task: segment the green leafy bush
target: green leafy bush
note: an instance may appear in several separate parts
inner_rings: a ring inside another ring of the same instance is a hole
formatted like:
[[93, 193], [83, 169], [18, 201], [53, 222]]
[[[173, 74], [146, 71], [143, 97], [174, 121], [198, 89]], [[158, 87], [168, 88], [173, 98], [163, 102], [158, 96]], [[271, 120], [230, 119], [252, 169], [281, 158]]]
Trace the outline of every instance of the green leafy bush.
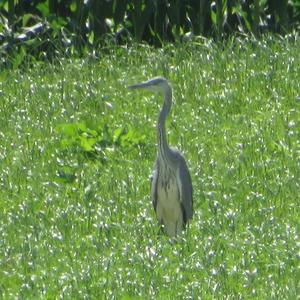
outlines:
[[2, 63], [8, 63], [7, 59], [13, 57], [14, 61], [10, 62], [14, 67], [29, 57], [52, 59], [57, 52], [68, 54], [79, 54], [88, 53], [91, 48], [108, 43], [127, 43], [133, 40], [139, 42], [143, 40], [160, 47], [165, 41], [178, 41], [190, 39], [193, 35], [211, 37], [219, 40], [233, 33], [250, 34], [257, 36], [263, 32], [270, 31], [284, 34], [299, 27], [300, 8], [299, 1], [288, 1], [254, 0], [250, 1], [222, 0], [213, 1], [209, 0], [198, 1], [192, 0], [169, 1], [159, 0], [133, 0], [121, 1], [117, 0], [105, 1], [92, 0], [88, 1], [80, 0], [46, 0], [24, 1], [2, 0], [0, 4], [0, 52], [2, 59]]

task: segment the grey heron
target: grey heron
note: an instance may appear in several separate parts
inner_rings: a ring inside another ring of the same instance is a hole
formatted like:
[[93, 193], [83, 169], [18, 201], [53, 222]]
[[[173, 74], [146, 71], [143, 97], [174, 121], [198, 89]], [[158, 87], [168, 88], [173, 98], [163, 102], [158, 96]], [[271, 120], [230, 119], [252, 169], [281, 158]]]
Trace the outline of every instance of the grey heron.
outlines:
[[151, 190], [151, 198], [158, 221], [169, 237], [175, 237], [185, 229], [187, 224], [193, 215], [193, 193], [191, 177], [185, 160], [183, 156], [178, 150], [169, 147], [166, 137], [165, 123], [167, 116], [170, 111], [172, 103], [172, 90], [170, 85], [166, 79], [162, 77], [157, 77], [147, 81], [129, 86], [130, 89], [137, 89], [141, 88], [164, 94], [164, 101], [163, 106], [159, 114], [157, 126], [157, 134], [158, 148], [157, 157], [153, 174]]

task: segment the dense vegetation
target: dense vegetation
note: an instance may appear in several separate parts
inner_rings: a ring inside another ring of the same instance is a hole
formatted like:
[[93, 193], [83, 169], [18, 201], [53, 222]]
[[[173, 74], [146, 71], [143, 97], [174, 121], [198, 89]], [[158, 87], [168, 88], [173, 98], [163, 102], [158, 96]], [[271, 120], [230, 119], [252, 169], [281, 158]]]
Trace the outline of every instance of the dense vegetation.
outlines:
[[1, 63], [7, 63], [7, 58], [13, 59], [12, 65], [16, 66], [30, 57], [41, 59], [50, 59], [58, 52], [66, 54], [83, 53], [88, 53], [97, 46], [108, 44], [124, 44], [132, 41], [143, 41], [160, 47], [167, 41], [191, 40], [193, 36], [213, 37], [214, 39], [219, 40], [234, 33], [259, 35], [266, 32], [272, 32], [284, 34], [298, 29], [300, 18], [300, 6], [298, 0], [251, 0], [247, 1], [233, 0], [203, 0], [199, 1], [191, 0], [176, 0], [172, 1], [158, 0], [110, 0], [106, 1], [90, 0], [37, 0], [31, 1], [1, 0], [0, 5], [0, 52], [2, 59]]
[[[251, 39], [229, 39], [222, 47], [205, 40], [197, 44], [169, 46], [157, 50], [147, 46], [112, 48], [99, 59], [92, 55], [81, 59], [61, 59], [53, 64], [34, 63], [19, 69], [1, 70], [0, 97], [0, 170], [0, 299], [23, 299], [155, 299], [296, 299], [300, 293], [299, 244], [300, 136], [300, 105], [299, 98], [300, 46], [298, 40], [291, 37], [283, 39], [266, 38], [262, 41]], [[149, 197], [149, 178], [156, 153], [155, 121], [162, 99], [145, 92], [130, 93], [125, 86], [156, 75], [164, 75], [172, 81], [174, 92], [174, 105], [168, 123], [169, 142], [183, 150], [188, 161], [193, 180], [195, 216], [186, 235], [176, 243], [170, 242], [165, 235], [157, 235], [158, 227]]]

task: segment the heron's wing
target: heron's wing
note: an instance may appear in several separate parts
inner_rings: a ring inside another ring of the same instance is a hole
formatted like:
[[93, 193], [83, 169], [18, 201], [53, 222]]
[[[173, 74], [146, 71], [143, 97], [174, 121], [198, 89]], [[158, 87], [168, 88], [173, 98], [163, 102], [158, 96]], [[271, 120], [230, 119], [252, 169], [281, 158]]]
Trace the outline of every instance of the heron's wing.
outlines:
[[186, 222], [187, 221], [193, 216], [193, 193], [191, 177], [187, 166], [185, 161], [183, 157], [180, 157], [180, 161], [178, 173], [179, 178], [178, 183], [179, 188], [180, 192], [180, 198], [181, 204], [184, 210]]

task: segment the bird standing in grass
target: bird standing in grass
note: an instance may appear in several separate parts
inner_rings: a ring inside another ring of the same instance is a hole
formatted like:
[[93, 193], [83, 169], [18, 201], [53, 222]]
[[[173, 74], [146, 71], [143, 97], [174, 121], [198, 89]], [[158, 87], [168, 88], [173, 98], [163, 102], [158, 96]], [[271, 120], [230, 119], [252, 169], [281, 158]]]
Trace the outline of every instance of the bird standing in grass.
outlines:
[[171, 237], [175, 237], [185, 229], [188, 222], [193, 217], [193, 211], [192, 186], [191, 177], [185, 160], [181, 153], [177, 150], [169, 147], [166, 137], [165, 123], [167, 116], [170, 111], [172, 103], [172, 90], [170, 85], [166, 79], [162, 77], [157, 77], [144, 82], [129, 86], [130, 89], [137, 89], [141, 88], [164, 94], [164, 103], [159, 115], [157, 127], [158, 151], [153, 177], [151, 191], [151, 196], [155, 212], [159, 222], [166, 233]]

